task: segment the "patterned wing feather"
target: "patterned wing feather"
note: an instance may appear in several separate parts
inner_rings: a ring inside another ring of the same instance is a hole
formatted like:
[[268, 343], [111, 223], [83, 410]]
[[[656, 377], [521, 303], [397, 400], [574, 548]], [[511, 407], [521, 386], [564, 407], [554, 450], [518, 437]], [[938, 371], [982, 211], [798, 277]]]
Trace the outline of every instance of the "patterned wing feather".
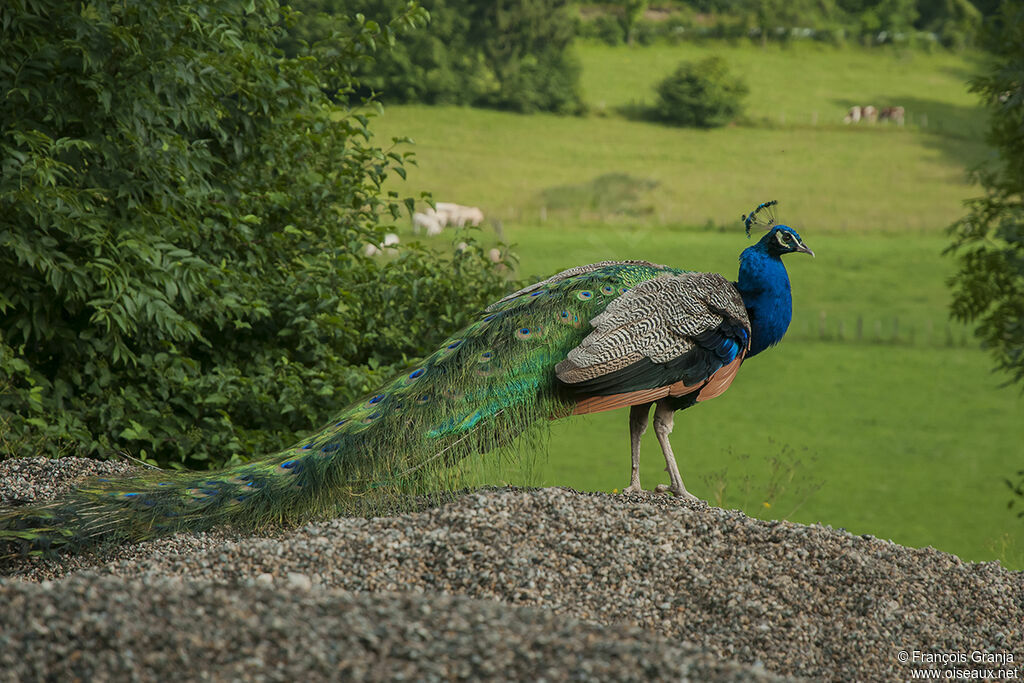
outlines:
[[579, 400], [589, 402], [575, 412], [592, 412], [702, 390], [701, 399], [717, 395], [727, 387], [749, 346], [750, 325], [742, 299], [732, 283], [717, 274], [666, 272], [625, 292], [590, 321], [594, 330], [555, 367], [557, 377]]

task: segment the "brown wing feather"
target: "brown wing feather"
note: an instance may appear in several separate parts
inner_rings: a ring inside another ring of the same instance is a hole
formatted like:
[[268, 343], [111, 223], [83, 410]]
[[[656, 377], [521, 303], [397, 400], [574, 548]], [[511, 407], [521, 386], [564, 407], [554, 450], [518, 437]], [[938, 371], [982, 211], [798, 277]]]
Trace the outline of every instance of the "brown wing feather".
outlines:
[[738, 374], [738, 370], [746, 354], [747, 349], [743, 349], [737, 358], [711, 375], [705, 383], [694, 386], [688, 386], [681, 381], [666, 386], [611, 395], [588, 397], [576, 403], [571, 414], [576, 415], [588, 414], [612, 410], [630, 406], [654, 402], [668, 396], [677, 397], [699, 391], [696, 401], [700, 402], [714, 398], [725, 392]]

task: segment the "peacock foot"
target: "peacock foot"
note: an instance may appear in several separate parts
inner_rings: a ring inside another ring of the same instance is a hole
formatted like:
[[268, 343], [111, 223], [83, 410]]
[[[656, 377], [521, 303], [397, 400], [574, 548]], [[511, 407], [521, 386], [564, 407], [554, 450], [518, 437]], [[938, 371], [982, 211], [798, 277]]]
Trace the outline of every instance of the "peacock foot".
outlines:
[[632, 484], [622, 490], [622, 494], [634, 494], [645, 495], [649, 493], [649, 492], [645, 490], [638, 484]]
[[697, 502], [699, 499], [689, 492], [683, 487], [673, 487], [664, 484], [660, 484], [653, 490], [657, 493], [672, 493], [677, 497], [685, 500]]

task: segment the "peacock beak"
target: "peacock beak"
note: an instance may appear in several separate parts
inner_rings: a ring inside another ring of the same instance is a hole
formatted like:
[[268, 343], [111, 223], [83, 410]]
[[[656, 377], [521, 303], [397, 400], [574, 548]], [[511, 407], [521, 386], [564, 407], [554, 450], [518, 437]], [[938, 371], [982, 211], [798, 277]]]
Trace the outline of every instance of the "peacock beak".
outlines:
[[814, 252], [804, 244], [801, 241], [796, 248], [796, 252], [805, 253], [815, 257]]

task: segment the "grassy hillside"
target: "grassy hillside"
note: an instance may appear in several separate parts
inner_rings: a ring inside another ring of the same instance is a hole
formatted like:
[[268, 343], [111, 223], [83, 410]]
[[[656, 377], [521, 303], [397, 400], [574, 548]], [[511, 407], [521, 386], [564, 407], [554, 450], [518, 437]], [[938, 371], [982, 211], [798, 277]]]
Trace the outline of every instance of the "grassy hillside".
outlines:
[[748, 44], [730, 45], [721, 41], [702, 44], [689, 43], [636, 48], [585, 45], [580, 48], [585, 96], [595, 111], [615, 112], [617, 108], [637, 102], [654, 100], [653, 86], [683, 60], [695, 60], [713, 53], [720, 56], [750, 85], [747, 118], [776, 125], [844, 127], [842, 120], [851, 105], [905, 106], [908, 126], [956, 137], [977, 137], [985, 127], [976, 112], [977, 99], [962, 86], [977, 69], [978, 61], [974, 56], [939, 51], [931, 54], [918, 51], [887, 49], [836, 48], [818, 44], [799, 43], [784, 47], [773, 45], [764, 48]]
[[[566, 266], [609, 258], [640, 258], [734, 275], [738, 251], [747, 245], [737, 218], [763, 199], [781, 199], [781, 218], [798, 228], [819, 258], [789, 258], [797, 314], [784, 344], [747, 364], [726, 396], [678, 415], [674, 442], [688, 487], [708, 500], [756, 514], [827, 523], [913, 545], [933, 545], [973, 560], [998, 557], [1024, 567], [1024, 542], [1001, 550], [1002, 539], [1023, 536], [1022, 524], [1006, 511], [1007, 492], [1000, 479], [1024, 464], [1024, 401], [1015, 389], [1001, 389], [986, 357], [962, 327], [948, 324], [946, 280], [953, 266], [943, 255], [945, 227], [962, 214], [961, 201], [977, 191], [967, 183], [967, 169], [988, 154], [978, 135], [985, 122], [963, 82], [975, 66], [967, 56], [801, 47], [786, 49], [709, 45], [745, 76], [753, 89], [746, 123], [713, 131], [677, 130], [631, 119], [619, 108], [652, 97], [649, 87], [680, 59], [695, 57], [705, 48], [687, 46], [630, 49], [587, 45], [580, 50], [591, 115], [578, 118], [526, 116], [458, 108], [389, 107], [376, 127], [379, 134], [413, 136], [420, 165], [398, 189], [407, 194], [429, 189], [440, 200], [480, 205], [516, 246], [522, 277], [545, 275]], [[550, 459], [539, 470], [539, 483], [609, 490], [628, 483], [627, 414], [619, 412], [554, 424]], [[908, 126], [845, 126], [841, 116], [852, 103], [906, 106]], [[667, 481], [656, 442], [650, 436], [644, 451], [645, 485]]]
[[544, 194], [569, 185], [583, 185], [605, 174], [624, 174], [638, 181], [654, 181], [655, 187], [642, 190], [627, 211], [596, 213], [585, 208], [547, 211], [548, 220], [569, 225], [615, 218], [615, 223], [693, 225], [733, 223], [746, 208], [738, 204], [778, 197], [784, 202], [786, 216], [799, 216], [801, 223], [818, 231], [939, 231], [961, 213], [961, 200], [970, 193], [965, 171], [985, 154], [979, 142], [886, 127], [848, 129], [797, 127], [778, 128], [738, 127], [706, 131], [671, 128], [619, 118], [570, 118], [545, 115], [522, 116], [463, 108], [390, 107], [378, 128], [387, 133], [404, 133], [415, 139], [419, 168], [410, 169], [410, 187], [431, 190], [441, 199], [480, 206], [492, 217], [508, 222], [535, 222], [547, 204]]

